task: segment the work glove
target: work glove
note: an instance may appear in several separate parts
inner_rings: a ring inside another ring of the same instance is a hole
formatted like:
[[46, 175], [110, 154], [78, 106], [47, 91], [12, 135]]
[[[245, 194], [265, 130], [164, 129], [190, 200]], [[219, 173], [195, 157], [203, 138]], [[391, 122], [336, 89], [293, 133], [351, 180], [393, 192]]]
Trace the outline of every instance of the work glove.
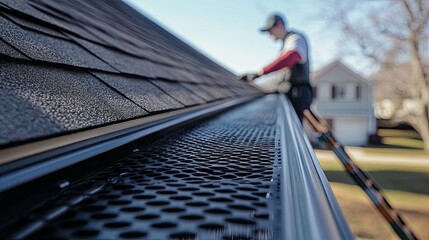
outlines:
[[240, 79], [244, 81], [252, 81], [257, 78], [260, 77], [257, 73], [246, 73], [248, 74], [244, 74], [240, 76]]

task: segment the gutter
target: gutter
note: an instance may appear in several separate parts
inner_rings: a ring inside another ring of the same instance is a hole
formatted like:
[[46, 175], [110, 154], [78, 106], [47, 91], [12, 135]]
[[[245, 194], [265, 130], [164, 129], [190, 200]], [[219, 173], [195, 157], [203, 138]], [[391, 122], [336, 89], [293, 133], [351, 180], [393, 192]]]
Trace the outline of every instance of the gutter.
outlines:
[[[280, 192], [281, 206], [277, 209], [279, 217], [274, 237], [280, 239], [354, 239], [326, 178], [315, 156], [314, 152], [290, 103], [283, 94], [273, 95], [265, 97], [275, 98], [278, 103], [277, 114], [277, 123], [279, 147], [277, 147], [281, 164], [280, 171]], [[39, 151], [32, 155], [30, 150], [24, 158], [19, 158], [19, 150], [8, 163], [0, 168], [0, 193], [50, 174], [85, 161], [119, 147], [129, 153], [140, 150], [130, 148], [138, 140], [163, 130], [174, 131], [187, 124], [213, 115], [257, 98], [253, 97], [239, 98], [158, 115], [151, 117], [129, 121], [64, 137], [47, 140], [43, 142], [33, 143]], [[40, 219], [32, 225], [23, 234], [30, 234], [43, 225]], [[67, 180], [57, 185], [62, 189], [71, 184]], [[61, 209], [52, 216], [56, 216], [65, 211]], [[28, 146], [23, 146], [27, 149], [32, 149]], [[54, 146], [48, 145], [57, 142]], [[6, 152], [1, 150], [0, 155]], [[43, 217], [50, 220], [52, 217]], [[98, 187], [94, 191], [102, 189]]]
[[282, 195], [282, 214], [283, 226], [282, 233], [283, 239], [354, 239], [354, 238], [342, 213], [325, 175], [320, 165], [296, 115], [291, 104], [284, 95], [280, 95], [280, 104], [278, 124], [280, 125], [281, 133], [282, 183], [281, 193]]
[[258, 96], [248, 96], [239, 98], [226, 100], [155, 115], [128, 121], [73, 134], [67, 135], [9, 148], [0, 151], [0, 192], [4, 191], [67, 167], [81, 162], [85, 160], [113, 149], [120, 147], [149, 135], [169, 128], [176, 127], [204, 118], [208, 117], [254, 99]]

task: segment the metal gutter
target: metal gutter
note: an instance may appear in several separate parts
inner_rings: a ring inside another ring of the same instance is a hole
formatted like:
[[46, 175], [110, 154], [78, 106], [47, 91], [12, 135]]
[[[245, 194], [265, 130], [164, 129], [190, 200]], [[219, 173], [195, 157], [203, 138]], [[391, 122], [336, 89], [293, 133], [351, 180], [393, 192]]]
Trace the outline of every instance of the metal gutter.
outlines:
[[[228, 109], [251, 99], [236, 99], [182, 114], [155, 123], [138, 125], [95, 137], [84, 145], [80, 142], [71, 150], [59, 154], [61, 148], [51, 150], [58, 154], [27, 166], [7, 173], [0, 177], [0, 186], [2, 190], [12, 189], [4, 193], [5, 205], [2, 229], [5, 235], [14, 238], [42, 238], [57, 237], [68, 239], [87, 233], [99, 239], [114, 239], [138, 233], [151, 239], [185, 238], [194, 239], [221, 239], [252, 238], [257, 235], [262, 239], [354, 239], [329, 185], [290, 103], [284, 96], [272, 94], [224, 113]], [[73, 180], [73, 175], [90, 161], [99, 163], [88, 175], [82, 174], [78, 181]], [[103, 218], [97, 219], [97, 209], [108, 209], [115, 217], [115, 222], [106, 225]], [[72, 219], [80, 219], [87, 224], [68, 228], [68, 223]], [[65, 185], [53, 193], [49, 191], [51, 183]], [[116, 224], [129, 224], [130, 228], [118, 229], [109, 227]], [[216, 117], [188, 125], [187, 124], [220, 112]], [[17, 190], [11, 187], [32, 181]], [[116, 155], [109, 150], [122, 146]], [[45, 175], [47, 180], [41, 182], [38, 178]], [[37, 189], [31, 192], [32, 198], [27, 198], [30, 189]], [[137, 145], [140, 151], [131, 152]], [[73, 213], [71, 217], [66, 217], [68, 212]], [[161, 134], [151, 135], [161, 130]], [[109, 157], [116, 160], [108, 162]], [[175, 129], [184, 129], [178, 133]], [[41, 155], [48, 156], [49, 151]], [[163, 226], [169, 227], [160, 231]]]
[[283, 224], [282, 233], [283, 239], [354, 239], [340, 208], [325, 176], [315, 156], [311, 146], [291, 105], [284, 95], [279, 95], [281, 103], [279, 109], [278, 121], [281, 131], [281, 137], [280, 142], [281, 146], [282, 170], [282, 216]]
[[0, 165], [0, 193], [14, 187], [33, 180], [69, 166], [73, 165], [100, 154], [119, 147], [141, 138], [165, 129], [207, 117], [230, 108], [249, 101], [256, 98], [254, 96], [250, 96], [208, 104], [203, 106], [199, 106], [142, 118], [82, 132], [32, 143], [8, 149], [0, 150], [0, 164], [5, 163], [9, 164]]

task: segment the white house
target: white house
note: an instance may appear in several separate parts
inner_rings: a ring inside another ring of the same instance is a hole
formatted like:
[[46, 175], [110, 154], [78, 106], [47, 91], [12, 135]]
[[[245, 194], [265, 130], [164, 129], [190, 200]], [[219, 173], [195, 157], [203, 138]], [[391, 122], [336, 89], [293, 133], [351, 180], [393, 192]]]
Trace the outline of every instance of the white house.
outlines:
[[316, 72], [312, 74], [312, 83], [314, 87], [314, 92], [315, 96], [313, 104], [313, 108], [319, 112], [330, 125], [336, 138], [344, 145], [363, 145], [367, 144], [368, 136], [375, 133], [376, 129], [376, 123], [374, 115], [372, 85], [369, 81], [365, 79], [347, 67], [339, 61], [335, 61]]

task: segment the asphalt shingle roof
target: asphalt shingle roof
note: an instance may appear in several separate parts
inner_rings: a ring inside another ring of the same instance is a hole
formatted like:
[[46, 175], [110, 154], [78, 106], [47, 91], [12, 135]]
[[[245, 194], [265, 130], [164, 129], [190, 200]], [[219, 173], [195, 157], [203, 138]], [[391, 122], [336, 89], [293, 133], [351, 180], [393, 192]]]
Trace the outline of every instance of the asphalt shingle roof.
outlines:
[[50, 134], [60, 133], [66, 131], [81, 129], [93, 126], [101, 125], [107, 122], [114, 122], [146, 115], [145, 110], [114, 91], [87, 72], [37, 65], [31, 65], [19, 63], [7, 63], [2, 61], [0, 71], [2, 95], [7, 97], [2, 101], [6, 105], [1, 107], [4, 112], [0, 115], [2, 133], [1, 144], [14, 139], [24, 139], [38, 136], [40, 130]]
[[27, 59], [29, 59], [26, 57], [22, 54], [6, 43], [4, 41], [0, 40], [0, 54], [3, 55], [9, 56], [14, 58]]
[[191, 47], [121, 1], [117, 0], [102, 1], [28, 0], [0, 0], [0, 111], [0, 148], [9, 145], [96, 127], [167, 111], [179, 109], [224, 99], [261, 94], [259, 90], [238, 80], [236, 76]]
[[110, 86], [111, 86], [119, 92], [124, 95], [129, 99], [148, 111], [153, 112], [167, 110], [176, 109], [184, 107], [184, 105], [180, 103], [172, 97], [161, 90], [152, 84], [148, 81], [142, 81], [141, 79], [134, 77], [125, 77], [118, 75], [102, 73], [93, 73], [99, 78]]

